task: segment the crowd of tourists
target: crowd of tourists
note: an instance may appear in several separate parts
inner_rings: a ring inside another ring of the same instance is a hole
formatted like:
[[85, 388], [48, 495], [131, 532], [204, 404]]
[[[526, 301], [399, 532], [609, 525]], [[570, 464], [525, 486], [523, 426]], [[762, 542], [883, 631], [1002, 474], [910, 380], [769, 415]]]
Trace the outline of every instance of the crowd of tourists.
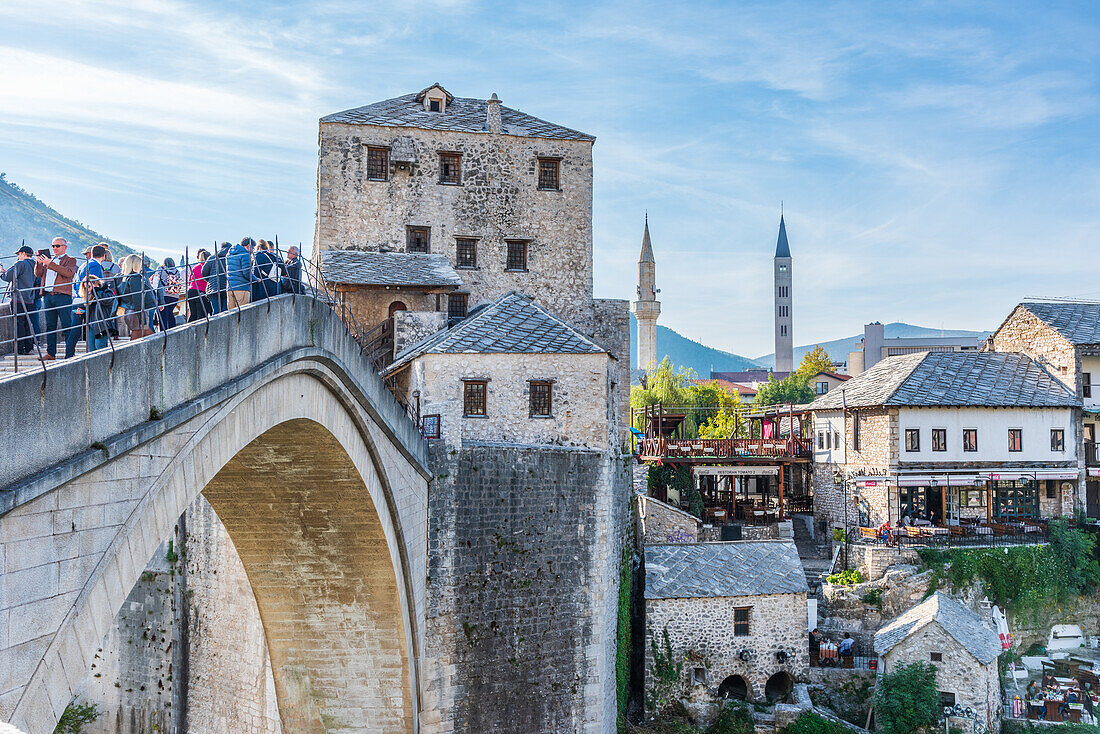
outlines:
[[[175, 327], [180, 320], [194, 321], [283, 293], [301, 293], [303, 272], [299, 249], [291, 246], [284, 257], [271, 242], [244, 237], [238, 244], [223, 243], [213, 251], [199, 248], [194, 263], [165, 258], [156, 268], [150, 259], [137, 254], [124, 255], [116, 262], [107, 242], [84, 248], [79, 260], [69, 253], [66, 238], [56, 237], [48, 250], [21, 246], [6, 267], [0, 258], [0, 279], [6, 283], [5, 301], [9, 301], [15, 325], [16, 352], [25, 356], [37, 348], [45, 361], [73, 357], [80, 340], [86, 340], [88, 352], [107, 347], [110, 339], [123, 337], [136, 338]], [[59, 342], [65, 350], [58, 355]]]

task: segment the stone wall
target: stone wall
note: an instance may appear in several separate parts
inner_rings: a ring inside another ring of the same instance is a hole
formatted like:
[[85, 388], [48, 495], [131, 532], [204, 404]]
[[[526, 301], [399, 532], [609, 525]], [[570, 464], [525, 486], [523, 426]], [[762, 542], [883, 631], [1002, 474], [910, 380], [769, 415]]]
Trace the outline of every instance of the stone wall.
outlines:
[[[322, 123], [319, 130], [318, 209], [315, 243], [317, 250], [334, 249], [405, 250], [406, 226], [430, 227], [430, 252], [445, 254], [456, 265], [456, 237], [477, 238], [477, 268], [460, 270], [464, 285], [470, 290], [470, 307], [513, 290], [523, 292], [588, 334], [593, 332], [592, 291], [592, 141], [516, 137], [509, 135]], [[398, 137], [412, 139], [417, 162], [409, 171], [391, 170], [388, 182], [367, 180], [367, 145], [391, 146]], [[538, 157], [560, 157], [560, 192], [537, 189]], [[439, 151], [461, 152], [461, 185], [439, 184]], [[527, 271], [506, 271], [506, 239], [528, 239]]]
[[404, 350], [446, 327], [448, 319], [446, 312], [428, 311], [416, 311], [411, 310], [394, 313], [394, 356], [398, 355]]
[[432, 600], [427, 627], [423, 732], [607, 732], [615, 727], [615, 642], [619, 561], [626, 524], [630, 482], [628, 462], [603, 452], [565, 448], [470, 444], [456, 451], [437, 441], [433, 446], [437, 477], [429, 497], [429, 596]]
[[880, 671], [883, 675], [891, 673], [904, 664], [916, 662], [931, 662], [930, 655], [935, 652], [942, 654], [942, 661], [933, 662], [937, 669], [937, 686], [939, 691], [954, 693], [956, 703], [974, 710], [980, 722], [993, 732], [999, 731], [1002, 711], [997, 661], [985, 665], [981, 664], [938, 624], [932, 623], [900, 642], [881, 658]]
[[[630, 379], [631, 375], [630, 350], [629, 305], [627, 301], [614, 299], [594, 299], [594, 341], [608, 351], [613, 360], [609, 366], [611, 401], [610, 409], [619, 430], [624, 431], [630, 424]], [[625, 444], [626, 438], [624, 434], [619, 440]]]
[[[619, 443], [617, 427], [609, 426], [608, 389], [609, 358], [604, 354], [426, 354], [414, 361], [408, 369], [406, 400], [413, 401], [413, 391], [420, 391], [421, 415], [440, 414], [442, 436], [448, 445], [456, 447], [467, 441], [492, 441], [513, 443], [580, 446], [604, 449]], [[487, 416], [465, 417], [463, 413], [463, 379], [487, 379]], [[552, 417], [531, 417], [529, 407], [529, 380], [552, 380]]]
[[[727, 676], [740, 675], [747, 682], [751, 699], [763, 699], [767, 680], [778, 672], [787, 672], [794, 680], [804, 676], [809, 666], [806, 629], [807, 611], [806, 592], [795, 594], [779, 594], [733, 597], [718, 597], [679, 599], [647, 599], [645, 603], [646, 615], [646, 685], [648, 690], [654, 664], [651, 641], [656, 636], [660, 641], [666, 628], [675, 658], [691, 660], [684, 667], [684, 692], [691, 688], [692, 667], [706, 667], [706, 684], [713, 696]], [[734, 608], [751, 607], [749, 636], [734, 636]], [[781, 651], [788, 653], [787, 661], [780, 663], [775, 655]], [[741, 650], [752, 651], [747, 662], [739, 657]]]
[[695, 516], [653, 498], [641, 495], [637, 505], [645, 542], [652, 543], [698, 543], [701, 523]]
[[[871, 507], [873, 520], [877, 520], [876, 525], [884, 521], [888, 515], [887, 487], [882, 482], [876, 487], [855, 484], [850, 477], [861, 475], [878, 476], [890, 471], [897, 463], [897, 443], [898, 437], [897, 409], [882, 409], [849, 411], [846, 417], [844, 434], [846, 463], [842, 464], [823, 461], [815, 462], [813, 470], [814, 515], [819, 527], [823, 525], [825, 529], [844, 527], [858, 523], [857, 497], [866, 501]], [[858, 451], [853, 447], [854, 423], [858, 414], [860, 425], [860, 447]], [[836, 483], [835, 476], [838, 471], [847, 474], [849, 478], [847, 486]]]
[[447, 306], [446, 294], [434, 294], [408, 290], [394, 290], [359, 288], [344, 291], [344, 302], [349, 313], [361, 329], [368, 330], [378, 326], [388, 319], [390, 306], [396, 302], [401, 302], [406, 306], [405, 311], [428, 312], [440, 311], [445, 322]]

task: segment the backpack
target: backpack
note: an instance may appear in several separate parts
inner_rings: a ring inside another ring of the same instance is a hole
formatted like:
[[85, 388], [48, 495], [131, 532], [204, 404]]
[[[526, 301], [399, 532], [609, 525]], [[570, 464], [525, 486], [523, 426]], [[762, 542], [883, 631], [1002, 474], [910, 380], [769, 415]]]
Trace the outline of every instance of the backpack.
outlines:
[[162, 285], [164, 285], [166, 294], [170, 296], [175, 296], [177, 297], [183, 293], [183, 285], [181, 280], [177, 271], [173, 269], [164, 271], [164, 277]]

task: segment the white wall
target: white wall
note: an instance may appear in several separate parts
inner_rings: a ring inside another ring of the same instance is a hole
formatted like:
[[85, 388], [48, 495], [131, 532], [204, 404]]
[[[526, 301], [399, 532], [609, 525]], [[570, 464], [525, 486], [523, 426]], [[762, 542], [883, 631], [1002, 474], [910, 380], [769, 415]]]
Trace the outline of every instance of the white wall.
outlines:
[[[815, 462], [845, 463], [845, 449], [847, 441], [843, 411], [821, 411], [814, 413], [813, 445]], [[831, 448], [819, 449], [818, 434], [822, 432], [826, 432], [832, 437], [827, 440], [825, 445]], [[838, 434], [840, 441], [838, 446], [836, 440]]]
[[1084, 409], [1100, 409], [1100, 357], [1095, 357], [1081, 356], [1081, 369], [1082, 373], [1090, 373], [1092, 388], [1092, 396], [1083, 398]]
[[[1077, 442], [1071, 408], [900, 408], [898, 423], [898, 457], [900, 462], [1019, 461], [1050, 462], [1076, 461]], [[978, 432], [978, 452], [962, 452], [962, 432], [963, 428], [976, 428]], [[920, 452], [905, 451], [905, 430], [917, 427], [920, 431]], [[932, 452], [932, 428], [945, 428], [947, 432], [946, 451]], [[1022, 452], [1008, 452], [1008, 428], [1022, 428]], [[1064, 430], [1064, 452], [1050, 451], [1050, 430], [1058, 427]]]

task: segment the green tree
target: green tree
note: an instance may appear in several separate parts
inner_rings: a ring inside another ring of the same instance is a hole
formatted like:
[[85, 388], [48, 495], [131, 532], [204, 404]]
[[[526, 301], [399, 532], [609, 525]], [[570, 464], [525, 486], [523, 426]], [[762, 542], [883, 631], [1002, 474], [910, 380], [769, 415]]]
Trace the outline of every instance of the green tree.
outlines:
[[935, 725], [940, 717], [939, 695], [936, 683], [936, 667], [928, 663], [919, 662], [900, 666], [895, 671], [884, 676], [877, 686], [874, 702], [876, 718], [884, 734], [906, 734]]
[[643, 431], [642, 418], [639, 411], [648, 406], [660, 403], [667, 407], [681, 408], [690, 406], [693, 371], [687, 368], [674, 369], [669, 358], [665, 357], [659, 364], [646, 370], [644, 385], [635, 385], [631, 387], [630, 407], [634, 415], [634, 427]]
[[794, 374], [798, 375], [808, 380], [820, 372], [835, 372], [836, 366], [829, 357], [828, 353], [818, 344], [814, 349], [807, 353], [804, 357], [799, 367], [795, 370]]
[[814, 389], [808, 385], [808, 377], [799, 376], [796, 372], [781, 380], [775, 380], [773, 376], [769, 376], [769, 381], [759, 387], [754, 403], [758, 405], [769, 405], [790, 403], [799, 404], [812, 402], [815, 397]]

